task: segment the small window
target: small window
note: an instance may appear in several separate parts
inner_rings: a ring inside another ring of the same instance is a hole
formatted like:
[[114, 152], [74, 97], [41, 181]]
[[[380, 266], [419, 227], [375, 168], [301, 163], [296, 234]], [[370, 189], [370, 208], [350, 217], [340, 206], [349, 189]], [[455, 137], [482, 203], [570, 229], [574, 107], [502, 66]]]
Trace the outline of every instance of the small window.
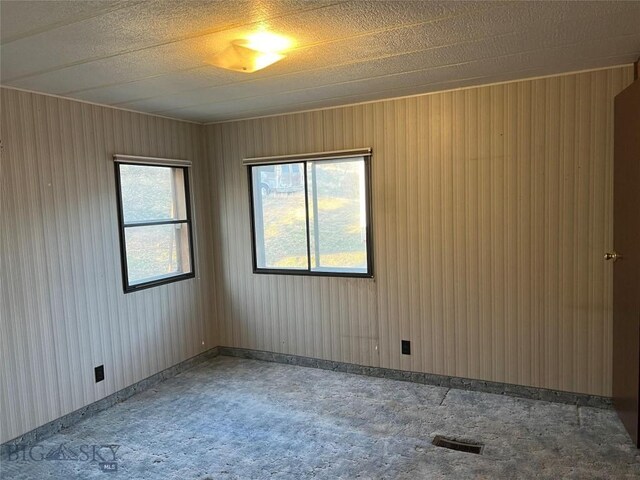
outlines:
[[116, 174], [123, 280], [125, 293], [180, 280], [194, 277], [192, 239], [192, 230], [188, 184], [188, 168], [159, 165], [154, 165], [116, 161]]
[[311, 158], [287, 163], [249, 164], [249, 176], [251, 188], [254, 268], [255, 273], [280, 273], [334, 276], [372, 276], [369, 197], [369, 155], [341, 158]]

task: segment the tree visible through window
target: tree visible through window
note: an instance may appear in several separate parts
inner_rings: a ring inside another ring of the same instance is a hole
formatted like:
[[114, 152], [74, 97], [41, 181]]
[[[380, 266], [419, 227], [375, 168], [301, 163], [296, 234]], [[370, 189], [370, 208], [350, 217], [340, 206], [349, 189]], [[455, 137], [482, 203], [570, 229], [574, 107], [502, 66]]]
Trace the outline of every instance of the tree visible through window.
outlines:
[[255, 272], [361, 276], [371, 276], [371, 259], [369, 248], [368, 157], [359, 156], [346, 158], [307, 160], [298, 162], [250, 166], [254, 244], [254, 267]]
[[125, 292], [133, 291], [194, 276], [192, 264], [191, 231], [191, 222], [188, 191], [188, 178], [187, 168], [167, 166], [120, 163], [116, 163], [116, 174], [118, 186], [120, 230], [124, 284]]

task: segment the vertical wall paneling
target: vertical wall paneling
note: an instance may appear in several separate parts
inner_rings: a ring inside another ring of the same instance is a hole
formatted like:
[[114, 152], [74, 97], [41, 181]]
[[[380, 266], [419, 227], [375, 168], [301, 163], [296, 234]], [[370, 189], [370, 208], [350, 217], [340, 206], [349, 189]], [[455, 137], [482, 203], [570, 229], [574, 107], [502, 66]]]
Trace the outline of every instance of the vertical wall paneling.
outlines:
[[[633, 80], [630, 66], [607, 69], [273, 117], [209, 125], [205, 129], [211, 186], [217, 193], [212, 215], [218, 231], [216, 282], [225, 291], [217, 299], [222, 343], [355, 363], [483, 379], [601, 395], [611, 394], [611, 270], [600, 258], [611, 242], [613, 97]], [[372, 146], [372, 202], [374, 226], [375, 279], [358, 279], [255, 275], [251, 271], [251, 245], [246, 174], [241, 157], [353, 148]], [[412, 340], [412, 356], [400, 355], [400, 339]]]
[[[612, 242], [612, 98], [633, 80], [629, 66], [315, 111], [202, 126], [2, 88], [0, 177], [2, 221], [0, 259], [0, 441], [6, 441], [216, 345], [246, 347], [368, 365], [461, 376], [603, 395], [611, 394], [611, 268], [600, 259]], [[242, 157], [343, 149], [372, 146], [372, 190], [374, 279], [254, 275], [252, 269], [247, 176]], [[193, 160], [192, 184], [196, 278], [127, 295], [122, 293], [112, 156], [115, 152]], [[106, 380], [93, 383], [93, 366], [105, 364]], [[412, 340], [412, 356], [400, 354], [400, 339]]]
[[[0, 290], [0, 442], [6, 441], [219, 344], [215, 314], [218, 295], [216, 290], [210, 193], [208, 187], [212, 166], [205, 161], [203, 126], [1, 88], [2, 111], [0, 177], [2, 224], [0, 231], [2, 283]], [[195, 226], [196, 278], [125, 295], [122, 287], [112, 154], [116, 153], [190, 159], [193, 163], [191, 179]], [[106, 381], [94, 384], [93, 367], [105, 364]]]

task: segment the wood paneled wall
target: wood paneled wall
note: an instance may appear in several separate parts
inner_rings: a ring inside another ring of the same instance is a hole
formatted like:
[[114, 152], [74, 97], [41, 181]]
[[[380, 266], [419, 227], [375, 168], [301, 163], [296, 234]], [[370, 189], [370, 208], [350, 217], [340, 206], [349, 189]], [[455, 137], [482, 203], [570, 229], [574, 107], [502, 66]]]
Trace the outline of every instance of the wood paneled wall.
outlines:
[[[612, 98], [633, 80], [631, 66], [289, 115], [203, 126], [1, 88], [0, 235], [0, 442], [6, 441], [219, 344], [281, 352], [361, 364], [477, 378], [602, 395], [611, 395], [611, 267], [602, 261], [602, 253], [612, 245]], [[375, 279], [359, 279], [256, 275], [252, 274], [247, 176], [241, 158], [372, 146]], [[118, 153], [192, 159], [197, 278], [126, 295], [122, 292], [112, 154]], [[106, 381], [95, 385], [92, 368], [105, 364]], [[400, 355], [400, 339], [412, 340], [412, 356]]]
[[[611, 266], [601, 258], [612, 241], [612, 98], [633, 80], [631, 66], [510, 83], [317, 111], [206, 126], [207, 151], [211, 164], [215, 273], [219, 290], [216, 305], [221, 345], [260, 349], [361, 364], [468, 377], [609, 396], [611, 392]], [[375, 280], [256, 275], [252, 273], [247, 176], [242, 157], [345, 149], [372, 146]], [[400, 339], [412, 340], [412, 356], [400, 354]]]
[[[1, 88], [1, 161], [0, 168], [1, 184], [0, 391], [0, 443], [97, 400], [218, 344], [212, 312], [215, 289], [211, 251], [211, 221], [208, 189], [209, 163], [204, 160], [203, 126]], [[192, 186], [194, 201], [197, 278], [125, 295], [122, 286], [112, 154], [116, 153], [188, 159], [193, 161]], [[106, 381], [94, 384], [94, 366], [105, 364]]]

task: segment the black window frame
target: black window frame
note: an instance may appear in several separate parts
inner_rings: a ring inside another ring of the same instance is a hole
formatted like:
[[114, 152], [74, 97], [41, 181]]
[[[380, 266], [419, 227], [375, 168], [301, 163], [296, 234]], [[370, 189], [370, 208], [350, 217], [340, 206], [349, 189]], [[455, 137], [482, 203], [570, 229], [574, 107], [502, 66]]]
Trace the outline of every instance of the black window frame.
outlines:
[[[115, 179], [120, 247], [120, 253], [123, 287], [125, 294], [143, 290], [188, 279], [195, 278], [195, 261], [193, 237], [193, 224], [192, 220], [189, 170], [189, 166], [156, 163], [140, 161], [131, 162], [125, 161], [114, 161]], [[134, 222], [124, 223], [124, 217], [122, 191], [120, 171], [120, 165], [131, 165], [151, 167], [181, 169], [183, 171], [186, 218], [182, 220], [162, 220], [142, 222]], [[126, 249], [126, 228], [161, 225], [186, 224], [188, 229], [189, 252], [190, 258], [190, 272], [178, 274], [132, 285], [129, 282]]]
[[[251, 230], [252, 262], [252, 269], [254, 274], [307, 276], [328, 277], [361, 278], [374, 278], [373, 241], [373, 221], [371, 196], [371, 152], [360, 154], [333, 156], [325, 155], [309, 156], [305, 155], [298, 158], [293, 157], [289, 159], [268, 161], [257, 163], [250, 163], [246, 165], [249, 190], [249, 210]], [[309, 199], [307, 172], [307, 163], [312, 162], [334, 161], [349, 158], [362, 158], [364, 163], [366, 214], [367, 224], [365, 229], [366, 235], [367, 257], [367, 272], [316, 271], [311, 270]], [[254, 181], [252, 171], [253, 167], [273, 166], [287, 164], [299, 164], [303, 164], [304, 179], [305, 213], [307, 248], [307, 269], [287, 269], [258, 267], [257, 259], [255, 213], [254, 196]]]

